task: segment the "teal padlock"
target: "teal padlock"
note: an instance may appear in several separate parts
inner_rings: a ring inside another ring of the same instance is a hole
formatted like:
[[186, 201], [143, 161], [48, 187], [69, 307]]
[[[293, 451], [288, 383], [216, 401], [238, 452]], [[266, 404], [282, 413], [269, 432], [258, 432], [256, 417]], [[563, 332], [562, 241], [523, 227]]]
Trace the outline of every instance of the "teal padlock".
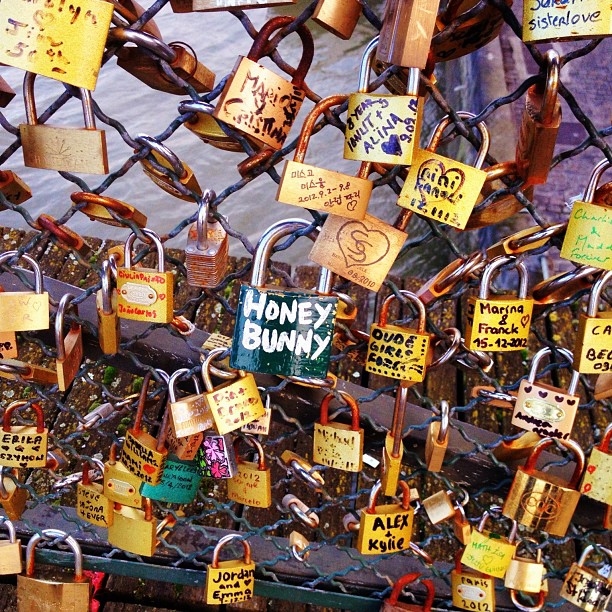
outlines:
[[194, 501], [202, 478], [196, 461], [181, 460], [175, 455], [170, 454], [167, 459], [166, 466], [159, 484], [155, 486], [143, 482], [140, 489], [141, 495], [156, 501], [179, 504], [188, 504]]

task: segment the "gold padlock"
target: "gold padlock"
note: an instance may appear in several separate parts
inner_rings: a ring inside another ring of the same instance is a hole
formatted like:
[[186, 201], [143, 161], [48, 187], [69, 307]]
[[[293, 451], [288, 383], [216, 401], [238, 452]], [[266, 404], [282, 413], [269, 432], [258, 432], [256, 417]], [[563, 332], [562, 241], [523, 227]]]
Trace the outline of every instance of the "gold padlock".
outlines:
[[112, 442], [109, 453], [109, 459], [104, 466], [104, 495], [112, 501], [116, 502], [122, 505], [138, 508], [142, 508], [142, 497], [139, 492], [142, 481], [136, 476], [129, 471], [121, 461], [117, 460], [117, 442]]
[[329, 404], [336, 394], [328, 393], [321, 402], [319, 422], [315, 422], [313, 440], [313, 461], [318, 464], [351, 472], [361, 472], [363, 465], [363, 457], [364, 431], [359, 425], [359, 407], [355, 399], [350, 394], [339, 390], [339, 394], [351, 411], [351, 425], [335, 422], [329, 422]]
[[529, 542], [537, 547], [538, 543], [535, 539], [528, 537], [524, 537], [518, 544], [512, 559], [509, 565], [504, 578], [504, 586], [508, 589], [529, 593], [540, 593], [545, 572], [545, 567], [542, 561], [542, 548], [536, 548], [536, 560], [525, 557], [518, 556], [519, 549], [524, 542]]
[[265, 414], [257, 419], [243, 425], [240, 431], [243, 433], [248, 433], [260, 436], [269, 434], [272, 414], [271, 399], [271, 394], [267, 392], [265, 387], [257, 387], [260, 392], [265, 394], [265, 399], [264, 404]]
[[484, 612], [494, 612], [496, 599], [495, 594], [495, 579], [489, 575], [472, 570], [468, 571], [462, 568], [461, 559], [461, 550], [455, 556], [455, 566], [451, 573], [452, 602], [454, 607], [464, 610], [472, 611], [476, 610]]
[[[228, 534], [220, 539], [214, 548], [212, 560], [206, 571], [206, 604], [211, 605], [236, 603], [253, 598], [255, 566], [251, 559], [251, 550], [248, 542], [241, 534]], [[218, 561], [221, 549], [234, 540], [240, 541], [244, 550], [244, 558], [225, 561]]]
[[381, 484], [383, 494], [387, 496], [395, 495], [401, 471], [401, 466], [404, 449], [402, 441], [403, 430], [403, 426], [408, 398], [408, 392], [410, 385], [405, 381], [401, 381], [396, 390], [396, 392], [391, 430], [386, 434], [383, 454]]
[[467, 519], [463, 505], [460, 504], [455, 506], [455, 512], [453, 520], [453, 532], [458, 541], [465, 546], [467, 546], [471, 538], [472, 529], [468, 519]]
[[[43, 529], [40, 534], [36, 533], [29, 539], [26, 551], [26, 574], [17, 576], [17, 612], [44, 612], [49, 609], [64, 610], [70, 610], [76, 612], [88, 612], [90, 608], [90, 601], [91, 585], [88, 578], [83, 573], [83, 556], [79, 544], [73, 537], [62, 531], [55, 529]], [[36, 545], [44, 539], [51, 540], [62, 539], [71, 549], [75, 557], [75, 566], [74, 575], [70, 580], [66, 576], [63, 582], [35, 574], [34, 561]]]
[[11, 520], [4, 517], [0, 517], [0, 524], [5, 525], [8, 532], [9, 540], [0, 540], [0, 575], [20, 574], [22, 570], [22, 564], [21, 545], [17, 538], [15, 528]]
[[267, 466], [263, 447], [256, 437], [249, 434], [242, 434], [243, 439], [256, 449], [258, 456], [258, 463], [241, 461], [236, 449], [242, 438], [237, 438], [234, 442], [234, 450], [236, 454], [237, 470], [236, 475], [227, 481], [227, 495], [229, 500], [249, 506], [261, 508], [269, 508], [272, 504], [270, 468]]
[[[70, 197], [76, 209], [85, 214], [93, 221], [98, 221], [105, 224], [120, 227], [124, 227], [128, 224], [122, 221], [131, 221], [139, 227], [144, 228], [147, 222], [147, 217], [132, 205], [123, 202], [110, 197], [88, 192], [73, 192]], [[108, 255], [110, 259], [112, 252], [122, 248], [118, 245], [108, 249]], [[122, 261], [118, 260], [116, 265], [123, 265]]]
[[[10, 170], [0, 170], [0, 192], [10, 204], [17, 206], [30, 199], [32, 195], [30, 188], [17, 174]], [[7, 209], [0, 201], [0, 210]]]
[[109, 525], [107, 539], [111, 546], [120, 548], [134, 554], [150, 557], [154, 554], [157, 542], [157, 522], [153, 516], [151, 499], [144, 497], [144, 511], [139, 509], [118, 504], [114, 508], [112, 521]]
[[[0, 444], [3, 448], [0, 452], [0, 460], [1, 464], [8, 467], [27, 468], [45, 467], [47, 462], [48, 429], [44, 426], [44, 418], [41, 406], [37, 403], [24, 400], [18, 400], [10, 404], [4, 411], [2, 434], [0, 438]], [[15, 426], [10, 426], [10, 420], [14, 411], [26, 406], [32, 408], [36, 415], [36, 426], [19, 425]]]
[[117, 311], [117, 302], [118, 298], [117, 291], [112, 285], [111, 279], [112, 275], [110, 261], [106, 259], [102, 262], [101, 281], [101, 289], [96, 292], [96, 309], [98, 317], [98, 339], [101, 350], [106, 355], [116, 354], [119, 350], [119, 346], [121, 338], [120, 323]]
[[580, 499], [579, 483], [584, 471], [585, 457], [579, 445], [573, 440], [559, 439], [555, 441], [573, 453], [576, 463], [575, 470], [569, 482], [565, 482], [558, 477], [535, 469], [537, 460], [542, 451], [555, 443], [554, 438], [543, 438], [534, 448], [524, 466], [518, 467], [503, 507], [503, 514], [530, 528], [545, 531], [552, 535], [565, 536], [575, 510]]
[[[455, 499], [455, 492], [452, 490], [442, 490], [422, 500], [422, 506], [433, 525], [438, 524], [452, 518], [453, 520], [457, 515], [457, 509], [461, 508], [469, 502], [469, 494], [462, 488], [462, 498], [460, 502]], [[465, 517], [464, 511], [462, 516]]]
[[356, 26], [362, 11], [361, 4], [356, 0], [319, 0], [311, 19], [316, 23], [333, 34], [344, 40], [350, 39]]
[[[103, 485], [90, 480], [89, 469], [89, 462], [85, 461], [83, 464], [81, 481], [77, 485], [76, 509], [78, 516], [89, 523], [103, 527], [107, 527], [113, 520], [114, 501], [105, 496]], [[102, 462], [94, 459], [93, 461], [100, 470], [100, 474], [104, 474], [104, 466]]]
[[610, 451], [610, 444], [612, 440], [612, 424], [609, 424], [606, 429], [598, 446], [594, 446], [591, 452], [580, 486], [581, 493], [591, 498], [612, 506], [612, 484], [610, 476], [612, 472], [612, 454]]
[[27, 488], [19, 483], [19, 470], [1, 467], [0, 470], [0, 502], [9, 520], [16, 521], [20, 519], [26, 507], [26, 504], [29, 497], [29, 492]]
[[389, 597], [383, 601], [383, 606], [380, 612], [397, 612], [408, 611], [417, 612], [421, 611], [426, 612], [430, 612], [432, 608], [435, 596], [434, 586], [432, 581], [428, 579], [421, 580], [420, 583], [427, 588], [427, 595], [423, 606], [403, 603], [399, 601], [399, 597], [406, 586], [418, 580], [422, 574], [418, 573], [409, 573], [401, 577], [394, 583], [392, 591]]
[[27, 123], [19, 126], [25, 166], [69, 172], [77, 172], [91, 174], [107, 174], [109, 170], [106, 146], [105, 131], [96, 129], [91, 92], [85, 88], [80, 89], [81, 100], [86, 128], [54, 127], [38, 123], [34, 94], [34, 81], [36, 74], [27, 71], [24, 80], [24, 95]]
[[168, 383], [169, 409], [172, 419], [174, 435], [178, 438], [182, 438], [203, 432], [212, 428], [214, 423], [211, 411], [207, 401], [205, 395], [201, 393], [196, 377], [193, 378], [196, 383], [196, 393], [177, 400], [176, 393], [176, 386], [178, 379], [189, 373], [189, 368], [182, 368], [177, 370], [171, 375]]
[[434, 420], [429, 424], [425, 448], [425, 459], [428, 472], [438, 472], [442, 470], [443, 463], [450, 437], [449, 429], [450, 425], [450, 406], [446, 400], [440, 401], [440, 420]]
[[83, 356], [82, 331], [82, 326], [75, 321], [72, 322], [68, 335], [64, 336], [63, 330], [65, 313], [68, 308], [74, 309], [76, 317], [78, 314], [78, 306], [72, 302], [76, 297], [72, 294], [66, 293], [62, 297], [58, 305], [55, 321], [55, 337], [57, 354], [56, 362], [58, 385], [60, 391], [66, 391], [73, 381], [81, 364]]

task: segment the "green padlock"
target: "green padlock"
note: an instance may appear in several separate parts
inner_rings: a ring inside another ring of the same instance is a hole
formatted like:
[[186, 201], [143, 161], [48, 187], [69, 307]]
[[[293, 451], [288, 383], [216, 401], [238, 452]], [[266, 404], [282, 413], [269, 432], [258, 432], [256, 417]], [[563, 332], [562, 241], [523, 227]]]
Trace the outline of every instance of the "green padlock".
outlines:
[[202, 478], [198, 468], [197, 462], [192, 460], [181, 460], [175, 455], [169, 455], [166, 464], [160, 483], [155, 486], [146, 483], [142, 483], [140, 490], [141, 495], [156, 501], [179, 504], [188, 504], [194, 501]]

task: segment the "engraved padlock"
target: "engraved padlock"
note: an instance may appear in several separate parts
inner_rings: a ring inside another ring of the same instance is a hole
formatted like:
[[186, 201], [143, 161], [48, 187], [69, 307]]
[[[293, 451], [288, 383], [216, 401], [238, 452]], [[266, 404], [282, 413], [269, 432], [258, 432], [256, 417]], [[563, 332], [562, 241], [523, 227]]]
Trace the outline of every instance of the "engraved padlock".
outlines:
[[423, 606], [400, 602], [399, 598], [403, 589], [410, 584], [414, 583], [422, 575], [419, 573], [409, 573], [401, 577], [394, 583], [392, 591], [389, 597], [383, 601], [383, 605], [380, 612], [397, 612], [408, 611], [417, 612], [421, 611], [426, 612], [430, 612], [434, 601], [435, 594], [433, 582], [428, 579], [421, 580], [420, 583], [427, 588], [427, 594]]
[[589, 457], [580, 486], [580, 491], [582, 494], [611, 506], [612, 506], [612, 482], [610, 476], [612, 472], [612, 454], [610, 451], [610, 444], [612, 440], [612, 424], [609, 424], [606, 429], [598, 446], [594, 446]]
[[[527, 297], [529, 280], [527, 268], [524, 263], [513, 256], [500, 256], [487, 263], [482, 274], [478, 297], [469, 297], [465, 333], [465, 345], [469, 350], [497, 351], [517, 351], [526, 348], [533, 309], [534, 300]], [[518, 296], [506, 295], [497, 295], [490, 297], [490, 285], [494, 272], [509, 263], [513, 263], [519, 276]]]
[[119, 350], [119, 346], [121, 338], [120, 323], [118, 315], [118, 297], [117, 290], [112, 285], [112, 275], [110, 260], [106, 259], [102, 261], [101, 282], [101, 289], [96, 292], [96, 308], [98, 319], [98, 339], [101, 350], [106, 355], [116, 354]]
[[174, 435], [178, 438], [185, 437], [203, 432], [213, 427], [213, 419], [212, 414], [205, 396], [200, 390], [197, 376], [193, 377], [196, 384], [196, 393], [183, 398], [177, 399], [176, 392], [176, 385], [178, 380], [183, 376], [189, 373], [189, 369], [183, 368], [174, 372], [170, 378], [168, 384], [169, 406], [173, 427]]
[[[13, 331], [7, 331], [3, 332], [0, 332], [0, 359], [12, 359], [17, 358], [19, 354], [16, 333]], [[0, 294], [5, 292], [4, 288], [0, 284]]]
[[[89, 470], [90, 466], [87, 460], [83, 464], [81, 481], [77, 485], [76, 511], [78, 516], [82, 519], [94, 525], [104, 527], [108, 527], [109, 523], [113, 521], [113, 514], [114, 502], [104, 494], [104, 487], [101, 483], [93, 482], [90, 478]], [[100, 474], [104, 474], [104, 466], [102, 462], [94, 459], [93, 462], [100, 470]]]
[[37, 74], [26, 72], [23, 86], [27, 123], [19, 125], [20, 134], [25, 166], [68, 172], [75, 172], [91, 174], [107, 174], [109, 170], [106, 146], [105, 131], [96, 129], [91, 92], [81, 87], [80, 92], [85, 128], [63, 127], [56, 127], [38, 123], [34, 94], [34, 80]]
[[545, 531], [551, 535], [564, 536], [580, 499], [579, 483], [584, 470], [585, 459], [583, 451], [575, 441], [560, 439], [555, 441], [573, 453], [576, 464], [574, 472], [570, 480], [566, 482], [557, 476], [535, 470], [537, 460], [542, 451], [555, 443], [554, 438], [543, 438], [533, 449], [525, 465], [518, 467], [503, 507], [503, 514], [530, 528]]
[[0, 467], [0, 502], [9, 520], [16, 521], [20, 519], [26, 507], [26, 504], [29, 497], [29, 492], [25, 485], [21, 484], [18, 479], [20, 473], [15, 469]]
[[265, 399], [264, 404], [265, 414], [257, 419], [243, 425], [241, 428], [241, 433], [249, 433], [255, 435], [268, 435], [270, 428], [272, 412], [271, 401], [271, 394], [266, 391], [265, 387], [258, 387], [259, 391], [265, 394]]
[[272, 505], [271, 484], [271, 476], [270, 469], [267, 465], [263, 447], [256, 437], [249, 434], [242, 434], [242, 438], [255, 448], [258, 456], [257, 462], [250, 462], [241, 460], [236, 450], [241, 438], [234, 439], [234, 450], [236, 454], [237, 470], [235, 476], [227, 480], [227, 496], [229, 500], [249, 506], [261, 508], [268, 508]]
[[[0, 170], [0, 192], [9, 203], [15, 206], [19, 205], [30, 199], [32, 196], [31, 190], [27, 184], [14, 172], [10, 170]], [[6, 206], [0, 201], [0, 210], [6, 209]]]
[[129, 471], [121, 461], [117, 459], [117, 442], [112, 442], [109, 453], [109, 459], [104, 465], [104, 495], [112, 501], [123, 505], [137, 508], [141, 508], [142, 504], [142, 497], [139, 492], [142, 481], [136, 476]]
[[[537, 369], [543, 357], [547, 355], [552, 355], [552, 350], [546, 347], [539, 350], [533, 358], [528, 378], [520, 381], [513, 413], [512, 424], [528, 431], [532, 431], [543, 437], [552, 437], [569, 439], [580, 400], [580, 396], [576, 393], [579, 380], [579, 373], [573, 369], [570, 382], [567, 390], [549, 385], [535, 380]], [[572, 353], [566, 349], [557, 347], [556, 351], [565, 357], [571, 363], [573, 359]]]
[[[2, 432], [0, 438], [0, 444], [3, 448], [0, 452], [0, 462], [3, 466], [21, 468], [28, 468], [45, 467], [47, 462], [48, 430], [45, 426], [43, 411], [39, 404], [23, 400], [18, 400], [10, 404], [4, 411]], [[36, 415], [36, 426], [22, 425], [10, 426], [11, 414], [24, 407], [30, 407]]]
[[265, 285], [267, 265], [274, 246], [281, 240], [295, 232], [311, 227], [307, 221], [299, 219], [291, 219], [274, 223], [264, 233], [258, 243], [253, 257], [252, 272], [250, 284], [241, 284], [229, 364], [234, 368], [255, 372], [293, 376], [326, 378], [328, 371], [338, 298], [331, 294], [333, 275], [325, 268], [321, 269], [316, 290], [282, 288], [275, 285]]
[[107, 539], [110, 545], [138, 555], [150, 557], [154, 554], [157, 543], [157, 522], [153, 514], [151, 498], [144, 498], [144, 510], [116, 504], [114, 509], [112, 522], [108, 528]]
[[443, 463], [449, 441], [450, 435], [449, 431], [450, 427], [450, 406], [446, 400], [440, 401], [440, 420], [434, 420], [429, 424], [425, 447], [425, 459], [428, 472], [438, 472], [442, 470]]
[[505, 588], [528, 593], [540, 593], [545, 572], [545, 567], [542, 558], [542, 549], [536, 547], [535, 560], [518, 554], [522, 544], [527, 541], [537, 546], [538, 542], [532, 538], [527, 537], [521, 539], [517, 546], [515, 552], [506, 572], [504, 579], [504, 584]]
[[5, 526], [9, 536], [9, 540], [0, 540], [0, 575], [20, 574], [22, 570], [22, 562], [21, 545], [17, 538], [16, 531], [12, 521], [4, 517], [0, 517], [0, 524]]
[[55, 321], [55, 338], [57, 354], [56, 360], [57, 378], [59, 390], [64, 392], [71, 385], [75, 378], [81, 364], [83, 357], [82, 328], [80, 324], [73, 320], [71, 323], [69, 332], [65, 336], [63, 331], [65, 314], [68, 308], [72, 308], [78, 318], [78, 307], [74, 302], [75, 296], [66, 292], [62, 297], [58, 305]]
[[464, 610], [472, 611], [476, 610], [484, 612], [494, 612], [496, 599], [495, 594], [495, 579], [489, 575], [473, 570], [467, 570], [462, 567], [461, 560], [461, 550], [455, 556], [455, 566], [451, 573], [452, 602], [454, 607]]
[[362, 11], [362, 7], [358, 0], [319, 0], [311, 19], [319, 25], [336, 36], [344, 40], [350, 39], [356, 26]]
[[237, 469], [237, 465], [232, 436], [229, 434], [221, 435], [210, 433], [204, 435], [202, 443], [197, 453], [197, 459], [200, 472], [204, 477], [220, 479], [232, 478], [236, 475]]
[[124, 266], [117, 268], [118, 316], [127, 319], [143, 321], [150, 323], [170, 323], [173, 318], [174, 289], [173, 274], [165, 271], [164, 251], [162, 243], [158, 235], [150, 229], [142, 228], [142, 232], [153, 244], [157, 253], [157, 270], [143, 267], [132, 268], [132, 247], [137, 237], [135, 233], [131, 233], [125, 243], [124, 256]]

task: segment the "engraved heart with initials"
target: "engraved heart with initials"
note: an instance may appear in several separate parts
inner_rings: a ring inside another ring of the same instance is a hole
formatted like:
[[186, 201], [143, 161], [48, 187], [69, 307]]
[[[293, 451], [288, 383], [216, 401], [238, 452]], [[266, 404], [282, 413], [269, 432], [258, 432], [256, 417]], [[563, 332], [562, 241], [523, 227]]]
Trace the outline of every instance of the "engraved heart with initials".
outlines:
[[451, 204], [456, 204], [464, 196], [460, 193], [465, 181], [465, 174], [460, 168], [452, 168], [446, 169], [445, 165], [440, 161], [435, 159], [429, 159], [422, 163], [419, 169], [416, 184], [416, 188], [419, 192], [421, 197], [426, 203], [441, 202], [447, 202]]
[[368, 228], [363, 222], [357, 221], [348, 221], [341, 226], [336, 235], [347, 268], [355, 266], [370, 266], [380, 261], [388, 254], [390, 247], [390, 242], [387, 236], [382, 231]]

